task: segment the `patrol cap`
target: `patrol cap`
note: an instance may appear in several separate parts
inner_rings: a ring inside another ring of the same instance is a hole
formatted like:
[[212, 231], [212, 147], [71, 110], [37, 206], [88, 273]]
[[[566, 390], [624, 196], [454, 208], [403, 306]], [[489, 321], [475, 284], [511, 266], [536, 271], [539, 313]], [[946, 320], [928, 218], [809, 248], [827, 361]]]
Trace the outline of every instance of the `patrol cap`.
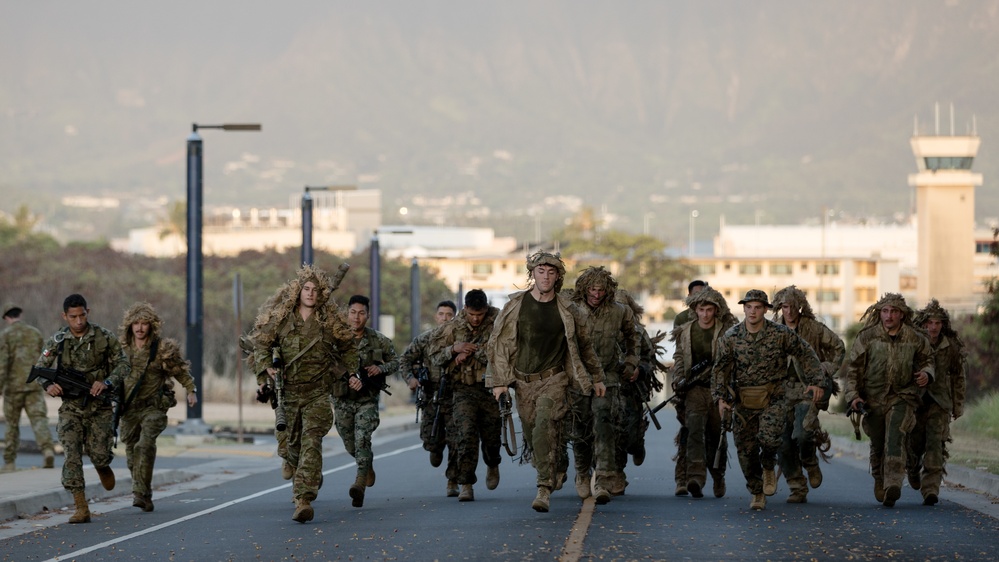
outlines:
[[769, 302], [767, 292], [760, 290], [754, 289], [748, 291], [743, 299], [738, 302], [738, 304], [745, 304], [749, 302], [760, 302], [767, 308], [772, 308], [772, 306]]
[[17, 304], [12, 302], [7, 302], [3, 304], [2, 310], [2, 314], [0, 314], [0, 318], [7, 317], [8, 313], [15, 310], [20, 311], [23, 309]]

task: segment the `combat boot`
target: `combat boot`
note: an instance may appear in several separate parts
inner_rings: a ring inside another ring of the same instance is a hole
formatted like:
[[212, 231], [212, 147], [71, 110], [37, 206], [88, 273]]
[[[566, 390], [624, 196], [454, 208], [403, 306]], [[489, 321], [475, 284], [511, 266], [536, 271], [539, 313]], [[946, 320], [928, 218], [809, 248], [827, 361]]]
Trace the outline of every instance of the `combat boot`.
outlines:
[[53, 448], [46, 448], [43, 452], [43, 468], [54, 468], [55, 454]]
[[295, 473], [295, 468], [288, 461], [284, 461], [282, 465], [282, 479], [286, 480], [290, 480], [294, 477]]
[[688, 491], [693, 498], [702, 498], [703, 496], [702, 487], [700, 483], [695, 480], [689, 480], [686, 487]]
[[682, 483], [677, 483], [675, 490], [674, 495], [679, 497], [688, 495], [688, 490], [686, 485]]
[[805, 467], [807, 472], [809, 485], [812, 489], [816, 489], [821, 486], [823, 479], [823, 475], [818, 464]]
[[591, 496], [591, 487], [590, 483], [591, 479], [591, 474], [588, 470], [587, 472], [577, 472], [575, 479], [575, 487], [578, 495], [582, 500]]
[[807, 499], [808, 487], [800, 487], [792, 490], [792, 491], [787, 500], [787, 503], [807, 503]]
[[770, 497], [776, 493], [777, 483], [775, 469], [772, 467], [763, 469], [763, 494]]
[[461, 490], [458, 496], [458, 501], [461, 502], [474, 501], [474, 492], [472, 484], [461, 484]]
[[133, 494], [133, 504], [132, 502], [133, 507], [137, 507], [143, 510], [143, 511], [147, 511], [146, 506], [145, 496], [135, 491]]
[[721, 498], [725, 496], [726, 492], [726, 484], [723, 476], [714, 478], [713, 484], [713, 493], [715, 498]]
[[142, 510], [145, 512], [151, 512], [155, 509], [151, 497], [151, 493], [144, 496], [145, 505]]
[[616, 471], [609, 480], [608, 490], [612, 496], [621, 496], [625, 494], [625, 489], [628, 484], [626, 476], [623, 471]]
[[374, 472], [373, 466], [369, 466], [368, 469], [365, 483], [367, 487], [373, 487], [375, 483], [376, 479], [375, 470]]
[[921, 487], [921, 478], [920, 471], [917, 467], [917, 469], [907, 471], [907, 479], [910, 486], [913, 490], [919, 490]]
[[593, 491], [594, 499], [597, 504], [602, 505], [606, 504], [611, 500], [611, 495], [609, 491], [599, 484], [596, 484]]
[[493, 490], [497, 488], [500, 480], [500, 474], [498, 466], [491, 466], [487, 468], [486, 485], [488, 490]]
[[538, 486], [537, 494], [532, 504], [532, 507], [535, 511], [547, 513], [549, 510], [551, 489], [545, 486]]
[[883, 485], [883, 480], [879, 479], [875, 479], [874, 484], [874, 493], [876, 500], [880, 503], [884, 501], [885, 497], [885, 491]]
[[937, 494], [932, 493], [928, 493], [924, 496], [923, 503], [924, 506], [932, 506], [938, 503], [939, 499]]
[[884, 492], [884, 496], [883, 505], [887, 507], [893, 507], [898, 499], [899, 499], [901, 494], [901, 490], [900, 486], [896, 485], [892, 485], [885, 488]]
[[355, 483], [350, 486], [349, 491], [349, 495], [352, 499], [352, 507], [359, 508], [363, 506], [365, 491], [365, 484], [366, 480], [364, 476], [358, 475], [355, 480]]
[[446, 497], [459, 497], [459, 490], [456, 481], [452, 480], [448, 480], [446, 490]]
[[632, 454], [633, 464], [636, 466], [640, 466], [643, 464], [646, 457], [646, 451], [644, 442], [643, 442], [636, 446], [636, 451]]
[[84, 491], [73, 492], [73, 494], [76, 510], [73, 515], [69, 518], [68, 522], [72, 524], [83, 523], [89, 523], [91, 520], [91, 515], [87, 501], [86, 496]]
[[292, 519], [297, 522], [302, 523], [310, 521], [314, 518], [314, 511], [309, 500], [304, 498], [300, 498], [296, 500], [296, 507]]
[[430, 462], [431, 466], [435, 468], [440, 466], [443, 461], [443, 453], [440, 451], [430, 451]]
[[766, 496], [761, 493], [759, 494], [753, 494], [752, 498], [749, 509], [759, 511], [764, 509], [766, 505]]
[[95, 467], [100, 479], [101, 483], [105, 490], [109, 491], [114, 489], [116, 482], [114, 472], [108, 465], [104, 467]]
[[560, 472], [555, 475], [553, 490], [559, 490], [563, 487], [564, 483], [567, 479], [567, 474], [564, 472]]

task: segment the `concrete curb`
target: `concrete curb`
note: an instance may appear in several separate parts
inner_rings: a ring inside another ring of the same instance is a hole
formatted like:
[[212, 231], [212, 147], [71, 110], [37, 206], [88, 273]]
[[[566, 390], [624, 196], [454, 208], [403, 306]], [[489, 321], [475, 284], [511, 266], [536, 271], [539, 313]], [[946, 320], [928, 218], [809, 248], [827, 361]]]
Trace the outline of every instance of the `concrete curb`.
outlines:
[[[970, 469], [966, 467], [950, 464], [946, 464], [945, 469], [946, 473], [944, 479], [947, 484], [959, 486], [980, 492], [993, 497], [999, 497], [999, 476], [984, 471]], [[869, 455], [869, 441], [859, 441], [838, 436], [830, 436], [833, 447], [838, 450], [866, 460]]]

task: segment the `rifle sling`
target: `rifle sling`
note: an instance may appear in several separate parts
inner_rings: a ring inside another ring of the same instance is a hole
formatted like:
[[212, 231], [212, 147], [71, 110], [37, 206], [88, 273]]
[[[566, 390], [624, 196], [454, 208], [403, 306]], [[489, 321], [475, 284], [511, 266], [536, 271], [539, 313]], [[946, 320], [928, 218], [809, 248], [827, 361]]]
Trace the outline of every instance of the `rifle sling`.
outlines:
[[127, 397], [121, 407], [122, 412], [126, 411], [128, 406], [134, 399], [144, 379], [149, 367], [157, 354], [159, 341], [158, 338], [151, 343], [149, 358], [143, 371], [140, 375], [136, 383]]

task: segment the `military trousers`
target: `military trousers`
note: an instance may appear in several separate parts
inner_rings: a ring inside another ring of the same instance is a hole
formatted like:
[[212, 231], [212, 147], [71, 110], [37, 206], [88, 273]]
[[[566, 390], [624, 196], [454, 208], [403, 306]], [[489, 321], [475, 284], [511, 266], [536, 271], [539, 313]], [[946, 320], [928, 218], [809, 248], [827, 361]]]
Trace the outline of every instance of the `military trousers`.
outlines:
[[636, 454], [644, 448], [645, 433], [649, 425], [644, 413], [644, 398], [639, 393], [635, 385], [627, 382], [623, 382], [617, 394], [617, 407], [616, 422], [618, 434], [615, 443], [615, 470], [621, 472], [627, 466], [628, 454]]
[[921, 483], [920, 490], [924, 497], [930, 494], [939, 496], [940, 486], [945, 472], [944, 468], [948, 453], [945, 445], [950, 439], [950, 424], [951, 414], [927, 396], [924, 403], [916, 410], [914, 427], [907, 437], [907, 470], [921, 474]]
[[22, 410], [26, 413], [33, 431], [37, 445], [43, 451], [53, 449], [53, 442], [48, 422], [47, 409], [43, 391], [40, 386], [37, 391], [21, 392], [9, 392], [4, 395], [4, 405], [3, 409], [4, 417], [7, 422], [7, 429], [5, 437], [4, 463], [14, 463], [20, 444], [20, 422]]
[[[803, 468], [818, 466], [818, 460], [813, 428], [806, 426], [806, 420], [814, 419], [817, 424], [817, 418], [812, 410], [816, 407], [810, 401], [800, 401], [788, 409], [787, 418], [782, 438], [782, 443], [779, 455], [779, 462], [782, 473], [792, 490], [807, 488]], [[809, 412], [813, 414], [809, 419]]]
[[333, 398], [334, 414], [335, 425], [347, 452], [355, 459], [358, 470], [358, 476], [366, 477], [372, 465], [373, 455], [371, 437], [380, 422], [378, 407], [378, 396], [355, 400], [344, 398]]
[[122, 443], [126, 446], [127, 463], [132, 479], [132, 491], [145, 497], [151, 496], [151, 484], [155, 460], [157, 452], [157, 438], [166, 429], [168, 421], [166, 411], [158, 407], [148, 406], [140, 408], [129, 408], [120, 420], [120, 435]]
[[773, 470], [776, 465], [776, 455], [781, 445], [782, 435], [786, 421], [787, 401], [783, 396], [772, 397], [768, 406], [760, 410], [753, 410], [736, 405], [733, 417], [733, 431], [739, 462], [745, 478], [747, 490], [752, 494], [763, 494], [763, 483], [762, 478], [763, 470]]
[[618, 469], [616, 462], [616, 444], [618, 437], [618, 397], [620, 386], [608, 386], [604, 397], [588, 396], [570, 388], [568, 395], [571, 420], [569, 426], [569, 433], [572, 444], [576, 474], [589, 474], [592, 468], [596, 468], [596, 485], [608, 488], [612, 476]]
[[673, 402], [676, 413], [676, 418], [680, 425], [680, 427], [674, 439], [674, 444], [676, 447], [676, 452], [672, 460], [675, 462], [674, 473], [675, 484], [685, 486], [688, 481], [686, 472], [687, 456], [687, 446], [689, 435], [689, 431], [686, 425], [686, 392], [675, 394], [679, 399]]
[[101, 468], [109, 466], [114, 457], [112, 448], [114, 438], [112, 424], [113, 413], [111, 407], [93, 398], [85, 406], [83, 399], [63, 400], [59, 410], [59, 419], [57, 429], [58, 437], [64, 448], [64, 462], [62, 470], [62, 486], [72, 493], [85, 491], [85, 483], [83, 469], [83, 455], [85, 450], [95, 468]]
[[707, 474], [709, 470], [714, 480], [724, 478], [725, 468], [724, 464], [717, 470], [713, 468], [715, 454], [720, 440], [721, 424], [721, 416], [708, 388], [701, 386], [693, 386], [687, 391], [685, 400], [686, 422], [688, 433], [686, 445], [686, 464], [685, 473], [687, 481], [696, 481], [702, 489], [705, 487]]
[[515, 388], [515, 398], [519, 416], [521, 420], [525, 450], [537, 472], [537, 486], [554, 488], [557, 459], [560, 450], [564, 451], [562, 439], [562, 426], [568, 409], [567, 404], [568, 376], [565, 372], [538, 381], [528, 382], [517, 380]]
[[862, 425], [865, 432], [870, 437], [870, 468], [876, 482], [881, 482], [884, 488], [895, 486], [901, 487], [905, 472], [905, 447], [908, 434], [915, 425], [915, 412], [913, 406], [904, 400], [897, 399], [884, 405], [869, 406], [870, 410], [863, 420]]
[[447, 478], [461, 484], [475, 484], [479, 450], [481, 448], [484, 463], [488, 468], [498, 466], [502, 460], [500, 455], [502, 422], [498, 403], [490, 390], [480, 383], [472, 385], [457, 383], [454, 385], [453, 406], [453, 421], [448, 433], [449, 447], [456, 451], [456, 464], [453, 468], [449, 466], [447, 472]]
[[292, 491], [294, 499], [305, 499], [311, 502], [316, 499], [322, 478], [323, 456], [323, 439], [329, 432], [333, 425], [333, 412], [328, 394], [321, 388], [305, 392], [300, 395], [290, 390], [286, 390], [285, 401], [285, 411], [287, 426], [285, 431], [276, 433], [278, 440], [279, 456], [294, 468]]

